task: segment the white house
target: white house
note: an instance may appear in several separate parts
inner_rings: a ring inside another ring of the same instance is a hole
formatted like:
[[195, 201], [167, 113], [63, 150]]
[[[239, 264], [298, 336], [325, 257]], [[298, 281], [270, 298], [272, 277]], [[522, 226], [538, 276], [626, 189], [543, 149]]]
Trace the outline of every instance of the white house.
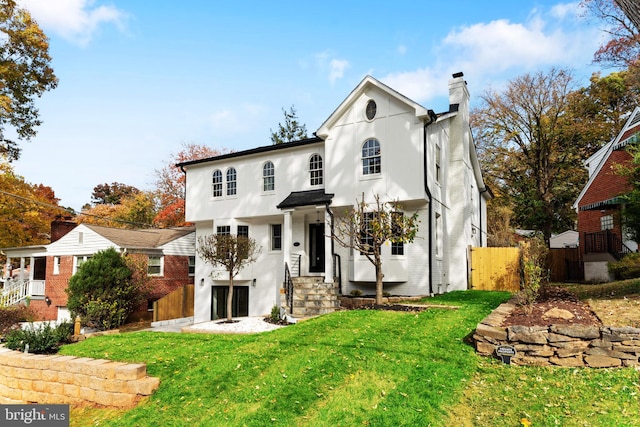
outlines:
[[[267, 314], [274, 305], [280, 305], [281, 293], [288, 293], [286, 269], [294, 276], [315, 277], [317, 281], [346, 295], [357, 289], [367, 295], [375, 292], [375, 268], [364, 256], [332, 243], [330, 230], [334, 221], [363, 197], [369, 204], [377, 194], [384, 201], [399, 201], [405, 214], [419, 213], [419, 234], [412, 244], [383, 246], [384, 290], [392, 295], [429, 295], [468, 288], [468, 247], [486, 245], [486, 201], [490, 194], [483, 181], [469, 125], [469, 93], [461, 72], [449, 81], [449, 110], [438, 115], [370, 76], [365, 77], [319, 128], [313, 138], [277, 145], [272, 145], [179, 164], [186, 174], [186, 220], [195, 223], [197, 236], [213, 233], [231, 233], [253, 237], [263, 249], [259, 259], [242, 271], [235, 282], [237, 290], [233, 314], [255, 316]], [[225, 272], [216, 271], [197, 257], [194, 321], [199, 322], [224, 316], [225, 293], [228, 285]]]

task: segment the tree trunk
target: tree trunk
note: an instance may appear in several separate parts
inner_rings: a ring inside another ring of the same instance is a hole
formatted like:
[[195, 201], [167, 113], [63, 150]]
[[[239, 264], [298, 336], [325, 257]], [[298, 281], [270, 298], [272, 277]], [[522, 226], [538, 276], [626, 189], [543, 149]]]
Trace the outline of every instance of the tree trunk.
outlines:
[[640, 5], [638, 5], [637, 0], [615, 0], [615, 2], [623, 11], [628, 18], [632, 21], [636, 28], [640, 30]]
[[227, 322], [231, 323], [232, 321], [232, 312], [233, 290], [233, 276], [231, 272], [229, 274], [229, 290], [227, 300]]
[[382, 266], [382, 262], [380, 254], [375, 254], [375, 259], [376, 281], [376, 305], [383, 305], [383, 279]]

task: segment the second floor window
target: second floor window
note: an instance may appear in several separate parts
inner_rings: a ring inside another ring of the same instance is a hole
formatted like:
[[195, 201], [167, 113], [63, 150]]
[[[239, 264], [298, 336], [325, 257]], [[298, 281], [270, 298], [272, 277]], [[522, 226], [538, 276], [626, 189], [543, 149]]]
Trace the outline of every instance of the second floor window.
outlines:
[[380, 143], [375, 139], [369, 139], [363, 144], [362, 149], [362, 175], [368, 175], [377, 174], [381, 173], [381, 156]]
[[235, 168], [229, 168], [226, 173], [226, 195], [228, 196], [232, 196], [236, 195], [237, 187], [237, 173]]
[[274, 165], [270, 160], [263, 165], [263, 175], [262, 173], [263, 181], [263, 192], [275, 191], [275, 169]]
[[310, 185], [314, 186], [323, 185], [323, 163], [322, 158], [319, 154], [315, 154], [311, 156], [309, 163], [310, 177]]
[[215, 197], [222, 197], [223, 193], [223, 178], [222, 173], [220, 170], [216, 170], [213, 172], [212, 179], [212, 196]]

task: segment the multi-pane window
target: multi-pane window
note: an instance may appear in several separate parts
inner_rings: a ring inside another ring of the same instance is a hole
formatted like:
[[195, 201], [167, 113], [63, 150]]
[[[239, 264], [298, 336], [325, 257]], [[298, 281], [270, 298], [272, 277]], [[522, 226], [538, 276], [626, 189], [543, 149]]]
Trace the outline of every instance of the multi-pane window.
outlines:
[[226, 196], [232, 196], [236, 195], [237, 189], [237, 174], [236, 169], [232, 167], [227, 170], [226, 175]]
[[263, 165], [263, 174], [262, 172], [263, 180], [263, 191], [267, 192], [268, 191], [275, 191], [275, 168], [273, 162], [269, 161]]
[[217, 226], [216, 230], [216, 234], [219, 235], [229, 235], [231, 230], [230, 231], [230, 226]]
[[189, 256], [188, 259], [188, 275], [190, 276], [194, 276], [195, 274], [195, 267], [196, 257], [194, 256]]
[[362, 171], [363, 175], [379, 174], [381, 171], [381, 156], [380, 143], [375, 139], [369, 139], [363, 144], [362, 151]]
[[244, 259], [248, 257], [248, 253], [249, 231], [249, 226], [243, 225], [238, 225], [237, 229], [238, 247], [238, 251], [240, 259]]
[[[392, 212], [392, 232], [395, 238], [400, 238], [402, 231], [403, 212]], [[401, 240], [400, 242], [391, 242], [391, 255], [404, 255], [404, 244]]]
[[309, 163], [310, 177], [310, 185], [314, 186], [323, 185], [323, 163], [322, 158], [319, 154], [315, 154], [311, 156]]
[[271, 251], [278, 251], [282, 249], [282, 224], [271, 224]]
[[148, 259], [148, 275], [150, 275], [157, 276], [162, 275], [162, 257], [160, 256], [149, 256]]
[[213, 173], [212, 178], [212, 196], [215, 197], [222, 197], [223, 193], [223, 176], [221, 171], [216, 169]]
[[[361, 247], [369, 252], [373, 246], [374, 242], [372, 226], [372, 223], [374, 219], [374, 212], [365, 212], [362, 218], [362, 222], [360, 225], [360, 236], [359, 238]], [[360, 254], [365, 254], [362, 250]]]
[[75, 263], [74, 274], [75, 274], [82, 264], [91, 258], [91, 256], [76, 256], [75, 259]]
[[607, 216], [603, 216], [600, 218], [601, 226], [601, 230], [609, 230], [614, 228], [614, 224], [613, 217], [612, 215], [605, 215]]

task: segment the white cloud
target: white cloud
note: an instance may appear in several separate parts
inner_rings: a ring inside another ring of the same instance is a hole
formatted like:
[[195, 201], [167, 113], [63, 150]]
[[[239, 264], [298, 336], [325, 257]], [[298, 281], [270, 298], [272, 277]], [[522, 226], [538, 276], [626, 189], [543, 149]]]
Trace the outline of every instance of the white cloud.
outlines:
[[418, 102], [428, 101], [447, 94], [447, 82], [452, 73], [462, 71], [478, 91], [489, 86], [500, 86], [518, 74], [546, 69], [552, 66], [583, 69], [588, 66], [599, 42], [599, 33], [595, 27], [581, 26], [575, 13], [577, 5], [572, 3], [555, 6], [546, 16], [537, 11], [532, 11], [528, 20], [522, 24], [502, 19], [454, 28], [438, 45], [429, 59], [429, 65], [415, 70], [387, 75], [382, 80]]
[[332, 85], [337, 79], [341, 79], [344, 75], [344, 71], [351, 66], [348, 61], [344, 60], [332, 59], [330, 63], [330, 72], [329, 79]]
[[126, 16], [124, 12], [111, 5], [94, 5], [95, 0], [19, 0], [20, 6], [26, 8], [46, 32], [54, 33], [71, 42], [85, 47], [102, 24], [115, 24], [119, 29], [123, 29]]

